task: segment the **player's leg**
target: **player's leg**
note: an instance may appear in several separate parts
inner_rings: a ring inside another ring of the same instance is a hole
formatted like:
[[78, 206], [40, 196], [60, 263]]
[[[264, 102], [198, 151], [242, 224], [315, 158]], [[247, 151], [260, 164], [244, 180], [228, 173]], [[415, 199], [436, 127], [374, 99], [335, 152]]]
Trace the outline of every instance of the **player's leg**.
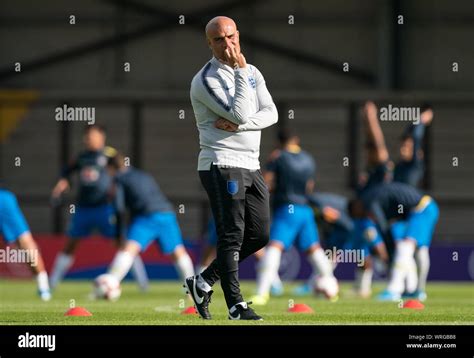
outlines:
[[56, 288], [59, 283], [63, 278], [67, 272], [68, 272], [74, 261], [74, 253], [81, 238], [79, 237], [68, 237], [65, 245], [62, 251], [56, 256], [52, 269], [50, 277], [50, 283], [51, 289]]
[[250, 173], [252, 184], [245, 193], [245, 228], [243, 241], [240, 256], [240, 262], [249, 256], [254, 254], [267, 245], [269, 241], [270, 233], [270, 219], [269, 196], [268, 189], [265, 183], [262, 175], [260, 171]]
[[194, 269], [192, 260], [187, 251], [183, 245], [177, 245], [171, 255], [175, 265], [175, 267], [181, 279], [183, 280], [187, 277], [194, 276]]
[[199, 274], [203, 272], [212, 262], [215, 259], [216, 255], [216, 246], [214, 246], [210, 244], [209, 244], [204, 248], [200, 264], [198, 265], [196, 269], [196, 273]]
[[[213, 165], [210, 171], [199, 171], [201, 181], [209, 197], [218, 235], [217, 248], [217, 258], [201, 274], [196, 277], [198, 287], [206, 292], [211, 292], [210, 288], [220, 278], [228, 308], [243, 300], [240, 291], [240, 286], [238, 280], [238, 264], [243, 254], [241, 250], [244, 235], [245, 221], [245, 185], [244, 180], [247, 173], [238, 168], [219, 168]], [[236, 188], [227, 187], [235, 184]]]
[[28, 254], [28, 262], [32, 270], [36, 276], [38, 287], [38, 292], [41, 298], [46, 301], [51, 298], [47, 274], [42, 257], [40, 253], [37, 245], [32, 236], [28, 225], [14, 194], [5, 190], [0, 190], [0, 232], [2, 232], [5, 240], [8, 244], [16, 241], [20, 249], [26, 250]]
[[123, 249], [119, 250], [116, 254], [112, 262], [109, 267], [108, 272], [109, 273], [114, 276], [120, 281], [122, 281], [130, 270], [133, 264], [135, 257], [139, 254], [142, 249], [141, 244], [137, 241], [132, 239], [127, 241]]
[[415, 254], [416, 261], [418, 272], [418, 284], [416, 292], [418, 297], [417, 298], [423, 301], [427, 299], [426, 290], [426, 284], [429, 271], [430, 267], [430, 263], [429, 246], [424, 246], [418, 248]]
[[272, 283], [275, 279], [275, 276], [278, 275], [278, 270], [280, 265], [281, 257], [284, 247], [280, 241], [276, 240], [272, 240], [266, 248], [257, 272], [257, 286], [256, 295], [252, 296], [251, 301], [256, 305], [264, 305], [268, 302]]
[[194, 276], [194, 268], [193, 263], [183, 244], [182, 237], [178, 222], [174, 213], [155, 213], [153, 216], [159, 232], [158, 231], [157, 239], [160, 247], [163, 254], [171, 255], [177, 271], [181, 279], [183, 280], [188, 277]]
[[278, 271], [280, 265], [281, 257], [283, 250], [288, 249], [292, 246], [300, 228], [300, 211], [294, 209], [294, 205], [283, 205], [275, 209], [270, 230], [270, 234], [271, 240], [269, 244], [265, 249], [265, 254], [261, 261], [260, 268], [257, 274], [257, 294], [251, 298], [253, 303], [262, 305], [268, 302], [271, 285]]
[[364, 254], [364, 263], [361, 267], [357, 266], [355, 270], [355, 275], [354, 290], [357, 295], [363, 298], [369, 298], [372, 292], [371, 288], [373, 275], [373, 260], [372, 255]]
[[28, 231], [19, 236], [17, 241], [20, 249], [27, 250], [27, 252], [32, 253], [34, 252], [35, 259], [30, 258], [29, 260], [30, 266], [33, 272], [36, 276], [37, 285], [39, 294], [42, 300], [47, 301], [51, 299], [51, 296], [47, 272], [45, 268], [44, 262], [36, 242], [33, 238], [31, 233]]
[[373, 273], [374, 272], [373, 267], [374, 263], [369, 244], [374, 242], [377, 236], [376, 225], [366, 219], [356, 219], [354, 222], [354, 227], [348, 238], [347, 242], [343, 249], [355, 250], [361, 253], [361, 257], [363, 258], [363, 263], [358, 263], [355, 269], [355, 276], [354, 287], [353, 287], [355, 294], [363, 298], [367, 298], [371, 296], [371, 288]]
[[301, 208], [304, 215], [304, 220], [298, 239], [298, 246], [301, 251], [306, 252], [308, 260], [313, 268], [313, 274], [315, 274], [324, 277], [334, 277], [333, 272], [333, 267], [331, 261], [329, 260], [319, 242], [319, 237], [317, 227], [311, 207], [306, 206]]
[[145, 292], [148, 291], [149, 285], [149, 280], [144, 263], [140, 255], [141, 254], [139, 254], [135, 256], [131, 269], [132, 275], [135, 279], [136, 280], [141, 291]]
[[403, 292], [403, 279], [406, 279], [406, 290], [408, 295], [412, 296], [416, 295], [416, 291], [418, 287], [418, 278], [416, 261], [414, 256], [416, 247], [429, 245], [438, 218], [439, 212], [438, 207], [432, 198], [424, 196], [417, 207], [409, 215], [406, 225], [406, 231], [403, 239], [397, 246], [394, 266], [391, 279], [387, 291], [396, 294]]
[[67, 240], [64, 248], [56, 257], [50, 277], [50, 285], [53, 290], [63, 278], [73, 264], [75, 251], [79, 242], [84, 238], [90, 235], [95, 226], [96, 218], [96, 211], [92, 208], [76, 206], [76, 210], [71, 219], [67, 233]]
[[[283, 284], [279, 275], [278, 271], [277, 271], [271, 284], [270, 293], [273, 296], [279, 296], [283, 295], [284, 291]], [[257, 277], [260, 270], [261, 272], [262, 266], [262, 261], [264, 257], [266, 249], [262, 248], [254, 254], [255, 260], [256, 258], [255, 270], [257, 273]]]
[[[202, 274], [194, 278], [187, 278], [186, 284], [202, 317], [209, 320], [210, 316], [207, 307], [212, 293], [211, 286], [220, 278], [229, 311], [229, 318], [233, 319], [234, 313], [239, 312], [236, 316], [240, 319], [261, 319], [247, 305], [243, 300], [238, 279], [238, 266], [241, 261], [257, 251], [268, 243], [269, 211], [269, 204], [268, 191], [260, 171], [252, 173], [246, 170], [236, 168], [222, 169], [213, 166], [209, 172], [205, 171], [200, 172], [201, 181], [208, 194], [216, 223], [218, 236], [217, 251], [217, 257]], [[196, 297], [193, 292], [199, 292]], [[247, 211], [251, 216], [246, 217]], [[247, 233], [244, 231], [247, 224]]]
[[432, 199], [426, 206], [426, 208], [419, 213], [415, 214], [411, 221], [412, 221], [407, 231], [407, 236], [416, 238], [418, 247], [415, 256], [418, 272], [418, 283], [415, 293], [415, 297], [421, 300], [426, 300], [427, 297], [426, 292], [426, 283], [430, 265], [429, 248], [439, 215], [439, 210], [435, 201]]
[[415, 243], [410, 240], [405, 240], [408, 225], [407, 221], [399, 221], [392, 223], [390, 228], [392, 237], [395, 243], [395, 249], [393, 262], [390, 271], [388, 286], [382, 293], [377, 296], [377, 299], [383, 301], [395, 301], [399, 300], [406, 287], [405, 283], [407, 276], [411, 277], [410, 282], [413, 283], [413, 270], [416, 270], [416, 264], [414, 264], [414, 257]]
[[[118, 227], [116, 210], [112, 204], [106, 204], [96, 208], [95, 222], [95, 226], [99, 228], [100, 233], [104, 236], [111, 239], [118, 240], [119, 232], [122, 228]], [[148, 291], [149, 282], [145, 267], [140, 255], [138, 253], [134, 258], [131, 269], [132, 275], [138, 283], [140, 290], [144, 291]], [[122, 240], [123, 239], [119, 239], [119, 245]]]
[[394, 261], [387, 289], [378, 296], [379, 300], [395, 301], [400, 299], [402, 294], [405, 290], [410, 293], [416, 290], [417, 281], [416, 264], [414, 256], [416, 245], [416, 241], [410, 238], [406, 238], [396, 242], [395, 255]]
[[[268, 244], [270, 233], [270, 219], [269, 196], [268, 190], [260, 170], [250, 173], [251, 185], [245, 193], [245, 228], [243, 241], [240, 254], [240, 262], [249, 256], [254, 254]], [[261, 320], [262, 318], [255, 313], [243, 300], [233, 305], [229, 310], [229, 319]], [[279, 263], [280, 259], [278, 257], [278, 266], [271, 268], [274, 270], [270, 275], [270, 286], [278, 274]], [[270, 251], [274, 248], [269, 247], [265, 255], [265, 261], [267, 257], [267, 252], [271, 256]], [[281, 256], [281, 248], [275, 252]]]
[[144, 251], [159, 234], [160, 230], [159, 224], [156, 220], [155, 214], [148, 215], [143, 215], [134, 217], [127, 230], [125, 247], [117, 253], [109, 269], [109, 273], [117, 277], [119, 281], [123, 280], [132, 267], [133, 263], [140, 252]]

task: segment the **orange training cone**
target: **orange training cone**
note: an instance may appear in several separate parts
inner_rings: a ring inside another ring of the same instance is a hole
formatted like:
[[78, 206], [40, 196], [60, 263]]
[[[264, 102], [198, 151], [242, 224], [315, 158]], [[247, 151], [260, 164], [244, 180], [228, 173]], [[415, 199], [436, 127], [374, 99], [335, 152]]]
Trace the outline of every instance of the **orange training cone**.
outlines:
[[68, 316], [92, 316], [92, 313], [91, 313], [86, 309], [82, 307], [75, 307], [70, 309], [63, 315]]
[[305, 304], [294, 304], [293, 307], [289, 308], [288, 311], [288, 312], [293, 313], [312, 313], [314, 312], [312, 308]]
[[196, 309], [194, 308], [196, 307], [191, 306], [187, 308], [180, 313], [183, 314], [196, 314], [198, 313]]
[[424, 306], [420, 301], [416, 300], [411, 299], [413, 300], [408, 300], [404, 303], [403, 308], [408, 308], [420, 310], [424, 309]]

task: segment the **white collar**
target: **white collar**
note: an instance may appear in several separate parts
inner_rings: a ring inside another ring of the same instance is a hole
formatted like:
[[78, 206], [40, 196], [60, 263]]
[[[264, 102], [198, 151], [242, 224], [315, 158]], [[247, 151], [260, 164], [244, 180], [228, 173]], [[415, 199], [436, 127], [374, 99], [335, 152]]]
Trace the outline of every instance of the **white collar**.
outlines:
[[228, 65], [223, 63], [220, 61], [215, 57], [213, 57], [210, 61], [212, 64], [220, 68], [233, 72], [233, 68], [232, 67]]

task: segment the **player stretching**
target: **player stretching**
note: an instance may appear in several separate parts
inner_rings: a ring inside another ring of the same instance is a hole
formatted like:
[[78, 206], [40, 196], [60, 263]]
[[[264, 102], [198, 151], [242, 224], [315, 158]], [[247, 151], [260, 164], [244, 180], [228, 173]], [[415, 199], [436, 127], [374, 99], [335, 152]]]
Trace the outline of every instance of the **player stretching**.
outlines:
[[119, 215], [123, 217], [127, 208], [131, 215], [131, 221], [127, 230], [125, 247], [117, 253], [109, 269], [109, 273], [115, 276], [120, 281], [125, 277], [139, 253], [145, 251], [152, 242], [156, 240], [163, 254], [171, 255], [181, 279], [195, 274], [192, 261], [183, 245], [180, 229], [171, 205], [161, 191], [158, 185], [152, 176], [145, 172], [134, 168], [125, 166], [124, 157], [119, 153], [109, 161], [108, 169], [110, 174], [115, 177], [114, 182], [116, 193], [116, 203]]
[[200, 137], [200, 151], [198, 169], [201, 182], [208, 195], [215, 220], [218, 238], [217, 245], [217, 257], [199, 276], [187, 278], [185, 283], [200, 315], [205, 319], [210, 319], [209, 305], [213, 284], [220, 279], [229, 313], [228, 318], [234, 320], [262, 320], [243, 299], [238, 278], [239, 263], [266, 245], [269, 239], [269, 193], [259, 169], [259, 153], [261, 130], [277, 122], [278, 116], [277, 111], [262, 75], [257, 68], [247, 63], [240, 50], [239, 35], [235, 22], [229, 18], [221, 16], [213, 19], [206, 25], [206, 36], [214, 57], [203, 67], [193, 79], [191, 86], [191, 100]]
[[[364, 263], [362, 267], [358, 265], [355, 270], [355, 280], [354, 289], [356, 294], [367, 299], [371, 294], [371, 288], [373, 272], [374, 260], [378, 259], [385, 263], [388, 261], [388, 256], [384, 242], [375, 225], [370, 219], [353, 220], [350, 216], [348, 210], [348, 199], [343, 196], [331, 193], [315, 193], [308, 196], [309, 204], [312, 206], [316, 220], [324, 239], [326, 249], [359, 250], [363, 253]], [[296, 288], [294, 292], [297, 295], [306, 295], [313, 291], [314, 281], [314, 277], [311, 277], [308, 282]]]
[[[86, 126], [84, 137], [85, 150], [62, 171], [61, 178], [57, 183], [52, 192], [53, 199], [58, 200], [64, 192], [69, 189], [69, 178], [73, 172], [79, 172], [79, 186], [77, 200], [77, 205], [68, 230], [68, 240], [62, 252], [58, 254], [54, 264], [50, 282], [52, 288], [54, 289], [72, 265], [74, 253], [78, 243], [83, 238], [89, 236], [94, 229], [98, 229], [103, 235], [109, 238], [118, 238], [118, 230], [115, 210], [112, 203], [113, 198], [111, 194], [111, 179], [106, 170], [108, 160], [116, 154], [116, 150], [105, 146], [106, 136], [105, 128], [98, 125]], [[134, 273], [142, 289], [146, 290], [148, 282], [141, 259], [137, 257]]]
[[386, 146], [384, 136], [379, 123], [376, 105], [372, 102], [368, 101], [365, 105], [364, 110], [364, 120], [367, 136], [366, 148], [367, 152], [367, 172], [359, 178], [359, 185], [357, 189], [359, 193], [376, 185], [386, 182], [390, 182], [392, 179], [393, 162], [390, 161], [389, 157], [389, 153]]
[[[419, 123], [410, 124], [402, 137], [400, 148], [400, 157], [394, 168], [393, 177], [393, 181], [408, 184], [414, 187], [418, 187], [424, 174], [424, 158], [422, 144], [426, 127], [433, 121], [433, 111], [429, 105], [422, 105], [420, 113]], [[427, 244], [416, 248], [415, 256], [420, 286], [415, 293], [420, 299], [424, 299], [426, 295], [424, 283], [426, 282], [430, 264], [430, 258]], [[383, 134], [378, 124], [377, 108], [373, 102], [367, 102], [366, 107], [366, 118], [372, 128], [372, 137], [377, 139], [374, 142], [378, 143], [376, 151], [381, 158], [388, 157], [388, 153], [383, 136]], [[391, 237], [396, 238], [404, 235], [406, 229], [406, 225], [405, 221], [397, 221], [391, 224]], [[410, 297], [411, 295], [405, 292], [403, 297]], [[381, 180], [371, 180], [375, 184]], [[378, 166], [380, 174], [383, 167]], [[387, 158], [386, 162], [390, 163]]]
[[43, 301], [49, 301], [51, 297], [47, 274], [42, 256], [39, 252], [38, 246], [34, 240], [24, 216], [13, 193], [7, 190], [0, 188], [0, 232], [3, 236], [7, 244], [10, 245], [16, 242], [19, 248], [23, 250], [27, 250], [29, 263], [33, 272], [36, 276], [38, 288], [38, 294]]
[[402, 136], [402, 139], [400, 147], [400, 158], [395, 167], [393, 181], [400, 182], [411, 185], [414, 187], [418, 187], [424, 173], [424, 158], [422, 146], [426, 126], [430, 124], [433, 118], [433, 111], [430, 106], [426, 105], [421, 107], [420, 120], [419, 124], [411, 124]]
[[[433, 118], [433, 109], [428, 105], [422, 105], [420, 113], [420, 121], [409, 125], [401, 137], [400, 152], [400, 157], [393, 171], [393, 181], [404, 183], [417, 187], [422, 179], [424, 172], [424, 158], [422, 146], [426, 126], [430, 125]], [[362, 187], [370, 187], [374, 184], [390, 181], [392, 177], [391, 169], [393, 165], [389, 159], [389, 153], [385, 143], [384, 136], [379, 124], [376, 105], [373, 102], [367, 101], [364, 108], [365, 118], [365, 122], [367, 126], [368, 138], [367, 146], [368, 150], [368, 159], [369, 177], [366, 183], [363, 183]]]
[[[385, 234], [389, 229], [389, 221], [400, 220], [406, 223], [404, 232], [394, 238], [396, 242], [396, 248], [394, 262], [388, 287], [379, 297], [380, 300], [397, 300], [401, 298], [401, 294], [406, 290], [409, 294], [414, 294], [416, 290], [424, 289], [426, 277], [419, 277], [422, 282], [418, 283], [414, 254], [417, 247], [429, 247], [439, 214], [437, 203], [429, 196], [424, 196], [416, 189], [408, 185], [394, 182], [377, 186], [365, 192], [360, 199], [351, 202], [350, 211], [352, 216], [358, 218], [371, 216]], [[425, 292], [421, 292], [421, 299], [426, 297]]]
[[267, 164], [265, 175], [266, 182], [272, 194], [273, 219], [270, 232], [270, 244], [265, 248], [265, 252], [257, 279], [257, 295], [251, 298], [254, 304], [263, 305], [268, 302], [271, 284], [279, 268], [282, 251], [289, 248], [296, 242], [300, 250], [307, 253], [307, 257], [313, 268], [315, 274], [323, 277], [328, 276], [335, 280], [333, 274], [332, 265], [319, 244], [318, 233], [312, 209], [308, 204], [307, 195], [311, 193], [314, 187], [315, 163], [311, 155], [301, 149], [299, 145], [299, 138], [286, 130], [279, 134], [281, 149], [274, 159]]

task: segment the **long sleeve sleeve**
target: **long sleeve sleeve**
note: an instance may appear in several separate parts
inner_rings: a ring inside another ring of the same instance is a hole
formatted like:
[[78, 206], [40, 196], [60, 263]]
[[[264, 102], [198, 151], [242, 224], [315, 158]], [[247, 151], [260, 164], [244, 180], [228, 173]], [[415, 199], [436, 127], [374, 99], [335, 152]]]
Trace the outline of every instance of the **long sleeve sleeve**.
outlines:
[[259, 106], [259, 111], [249, 117], [246, 123], [240, 125], [238, 131], [261, 130], [270, 126], [274, 124], [278, 121], [278, 112], [271, 95], [268, 90], [264, 79], [261, 73], [257, 69], [256, 74], [256, 88]]
[[413, 147], [413, 159], [422, 159], [420, 158], [419, 157], [419, 153], [422, 146], [423, 141], [425, 133], [425, 125], [422, 123], [417, 124], [419, 125], [414, 125], [414, 128], [412, 129]]
[[426, 126], [420, 121], [420, 123], [416, 124], [411, 124], [407, 126], [404, 132], [404, 136], [408, 136], [412, 138], [413, 140], [413, 154], [412, 161], [417, 160], [422, 158], [419, 158], [419, 150], [421, 149], [425, 133]]
[[75, 159], [73, 160], [61, 170], [60, 177], [65, 179], [69, 179], [70, 175], [75, 171], [78, 169], [78, 164], [77, 159]]
[[382, 233], [388, 233], [389, 227], [389, 225], [384, 212], [382, 208], [378, 202], [374, 201], [371, 205], [370, 207], [370, 211], [373, 216], [375, 221], [378, 225]]
[[218, 116], [226, 119], [238, 125], [246, 123], [250, 115], [251, 106], [249, 105], [252, 88], [248, 85], [248, 68], [241, 68], [234, 70], [235, 90], [234, 97], [230, 96], [229, 92], [218, 78], [212, 77], [206, 77], [206, 71], [204, 71], [202, 77], [198, 80], [193, 82], [191, 88], [191, 98], [193, 96], [207, 107]]

